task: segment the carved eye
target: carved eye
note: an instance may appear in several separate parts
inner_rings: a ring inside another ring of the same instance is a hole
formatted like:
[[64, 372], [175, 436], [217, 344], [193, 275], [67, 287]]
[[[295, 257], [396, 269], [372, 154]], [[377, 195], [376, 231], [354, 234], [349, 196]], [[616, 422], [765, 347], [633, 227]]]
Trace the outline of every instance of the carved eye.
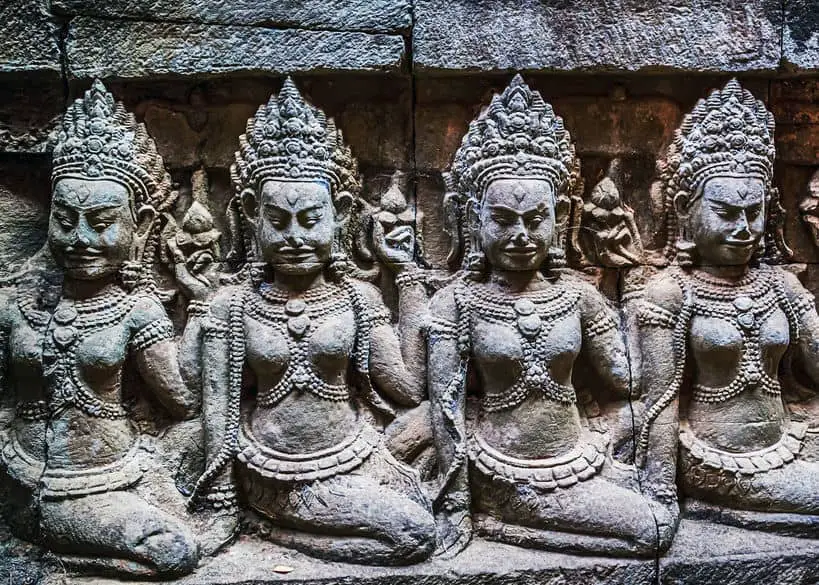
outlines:
[[70, 218], [64, 214], [60, 213], [55, 213], [54, 216], [55, 219], [60, 226], [65, 229], [70, 229], [72, 226], [72, 222]]

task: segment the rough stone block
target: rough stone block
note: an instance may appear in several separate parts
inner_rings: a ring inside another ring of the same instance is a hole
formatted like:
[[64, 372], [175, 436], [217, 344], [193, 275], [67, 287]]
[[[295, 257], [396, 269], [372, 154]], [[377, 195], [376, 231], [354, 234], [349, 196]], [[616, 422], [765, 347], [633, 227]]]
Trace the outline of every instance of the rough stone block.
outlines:
[[49, 136], [62, 115], [64, 104], [63, 88], [61, 83], [41, 78], [35, 78], [22, 83], [15, 82], [6, 84], [0, 84], [0, 152], [13, 153], [42, 153], [49, 149]]
[[101, 20], [79, 16], [71, 21], [67, 42], [68, 73], [71, 79], [104, 78], [129, 78], [197, 76], [206, 77], [222, 74], [274, 74], [337, 71], [396, 72], [401, 69], [404, 56], [404, 39], [397, 35], [301, 30], [274, 30], [254, 27]]
[[814, 71], [819, 69], [819, 11], [814, 0], [787, 0], [785, 4], [785, 20], [783, 30], [783, 64], [788, 68], [800, 72]]
[[0, 4], [0, 74], [25, 72], [28, 76], [35, 72], [42, 73], [55, 80], [59, 79], [61, 70], [58, 42], [58, 26], [48, 12], [45, 0], [6, 0]]
[[54, 0], [52, 4], [54, 9], [65, 14], [91, 16], [114, 19], [129, 19], [176, 22], [195, 22], [219, 24], [235, 24], [313, 29], [363, 31], [370, 32], [397, 32], [406, 30], [411, 26], [410, 0], [322, 0], [262, 2], [255, 0], [112, 0], [105, 2], [90, 0]]
[[699, 585], [707, 583], [718, 583], [722, 585], [744, 585], [748, 583], [763, 585], [794, 585], [814, 582], [819, 566], [819, 544], [812, 540], [772, 535], [759, 531], [744, 530], [723, 525], [687, 520], [683, 520], [670, 550], [659, 562], [660, 577], [658, 582], [664, 585]]
[[450, 242], [448, 235], [444, 232], [444, 222], [442, 206], [442, 202], [444, 191], [444, 184], [439, 172], [420, 174], [417, 179], [416, 192], [416, 199], [418, 208], [423, 210], [423, 216], [417, 227], [418, 231], [424, 242], [425, 258], [433, 268], [447, 268], [447, 255], [449, 250]]
[[413, 30], [414, 62], [419, 71], [429, 73], [440, 71], [551, 70], [556, 71], [667, 71], [714, 72], [775, 71], [780, 61], [781, 3], [777, 0], [750, 3], [739, 0], [698, 0], [694, 2], [667, 2], [660, 0], [634, 3], [627, 0], [585, 0], [578, 2], [528, 0], [512, 3], [501, 0], [458, 0], [451, 2], [420, 0], [415, 5], [416, 25]]
[[45, 242], [50, 194], [49, 163], [41, 157], [23, 157], [6, 155], [0, 158], [0, 276], [9, 273], [40, 249]]
[[786, 242], [793, 252], [793, 261], [801, 263], [811, 263], [819, 261], [819, 252], [812, 238], [810, 230], [803, 219], [799, 206], [809, 195], [808, 186], [815, 168], [799, 165], [781, 164], [776, 168], [775, 178], [780, 191], [781, 202], [785, 210], [786, 218], [784, 229]]

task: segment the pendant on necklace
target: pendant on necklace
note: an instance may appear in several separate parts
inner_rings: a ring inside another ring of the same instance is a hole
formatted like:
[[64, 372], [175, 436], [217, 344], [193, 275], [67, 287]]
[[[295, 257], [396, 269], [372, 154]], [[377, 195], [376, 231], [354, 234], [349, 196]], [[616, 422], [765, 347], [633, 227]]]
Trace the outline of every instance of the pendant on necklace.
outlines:
[[754, 306], [754, 301], [750, 298], [744, 295], [741, 295], [736, 298], [733, 303], [738, 312], [737, 319], [738, 323], [745, 329], [749, 329], [753, 327], [756, 321], [755, 316], [752, 310]]
[[533, 338], [538, 335], [542, 327], [542, 321], [540, 317], [536, 312], [536, 306], [531, 300], [524, 298], [515, 301], [513, 308], [517, 316], [517, 326], [521, 333], [528, 338]]
[[309, 316], [305, 314], [307, 306], [303, 300], [299, 299], [293, 299], [286, 302], [284, 309], [285, 313], [288, 317], [287, 324], [288, 331], [294, 338], [299, 339], [308, 331], [311, 323]]

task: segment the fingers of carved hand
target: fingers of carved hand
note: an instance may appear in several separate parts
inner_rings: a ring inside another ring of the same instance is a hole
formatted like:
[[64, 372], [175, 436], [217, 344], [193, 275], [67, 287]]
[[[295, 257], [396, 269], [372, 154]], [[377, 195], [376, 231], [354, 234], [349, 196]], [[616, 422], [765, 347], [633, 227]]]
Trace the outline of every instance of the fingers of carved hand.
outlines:
[[404, 264], [411, 263], [413, 259], [415, 236], [413, 228], [407, 225], [398, 226], [385, 233], [384, 227], [379, 221], [375, 221], [373, 225], [373, 239], [375, 251], [378, 256], [382, 261], [391, 266], [399, 264]]
[[176, 242], [173, 238], [169, 238], [166, 242], [172, 257], [174, 264], [185, 263], [185, 256], [179, 248]]
[[203, 250], [198, 250], [192, 253], [187, 259], [185, 263], [188, 268], [193, 274], [200, 275], [214, 262], [214, 257], [212, 251], [204, 248]]

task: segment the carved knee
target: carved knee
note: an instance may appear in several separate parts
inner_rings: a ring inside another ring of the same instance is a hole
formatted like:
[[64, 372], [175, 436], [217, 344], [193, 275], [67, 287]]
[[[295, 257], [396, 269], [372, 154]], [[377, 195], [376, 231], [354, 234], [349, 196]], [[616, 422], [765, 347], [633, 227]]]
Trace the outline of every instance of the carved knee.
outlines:
[[409, 564], [421, 561], [429, 557], [435, 549], [435, 524], [434, 517], [425, 511], [405, 520], [396, 532], [395, 543], [396, 557]]
[[189, 574], [196, 568], [199, 558], [198, 546], [193, 536], [188, 530], [167, 530], [147, 535], [139, 545], [150, 560], [159, 575], [178, 576]]

